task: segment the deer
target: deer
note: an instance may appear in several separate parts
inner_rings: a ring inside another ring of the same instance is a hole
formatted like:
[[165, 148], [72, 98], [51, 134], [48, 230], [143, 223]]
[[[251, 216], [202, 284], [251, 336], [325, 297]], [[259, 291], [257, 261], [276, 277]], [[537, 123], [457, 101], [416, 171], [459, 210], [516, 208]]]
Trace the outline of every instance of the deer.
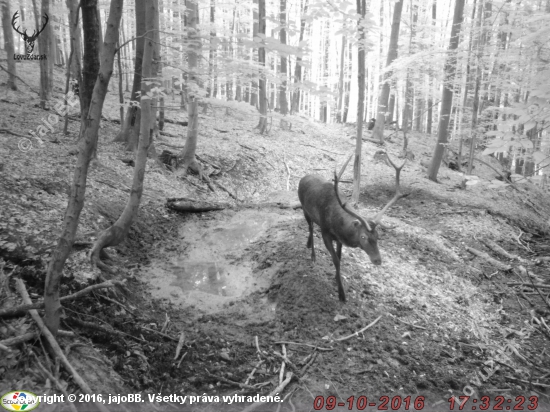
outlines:
[[31, 36], [27, 35], [27, 29], [23, 32], [20, 31], [20, 26], [15, 26], [18, 15], [18, 11], [16, 11], [13, 16], [12, 21], [12, 26], [17, 33], [21, 35], [25, 44], [26, 54], [29, 55], [31, 54], [34, 48], [34, 44], [37, 38], [40, 34], [45, 28], [49, 21], [49, 17], [46, 13], [43, 17], [45, 20], [42, 27], [38, 32], [34, 30]]
[[[407, 160], [398, 168], [386, 153], [386, 160], [396, 170], [396, 191], [392, 199], [372, 218], [363, 218], [348, 206], [347, 202], [341, 202], [342, 195], [338, 187], [340, 179], [352, 156], [348, 158], [338, 175], [334, 172], [334, 185], [319, 175], [306, 175], [299, 181], [298, 194], [305, 218], [309, 227], [309, 234], [306, 246], [311, 249], [311, 258], [314, 263], [316, 259], [313, 235], [313, 222], [320, 227], [323, 240], [326, 248], [330, 254], [336, 270], [336, 280], [338, 288], [339, 301], [346, 302], [346, 297], [342, 282], [340, 268], [342, 246], [361, 249], [365, 251], [374, 265], [381, 265], [382, 260], [378, 246], [378, 239], [377, 226], [385, 228], [392, 228], [382, 224], [381, 220], [385, 212], [400, 199], [406, 197], [410, 193], [402, 193], [400, 189], [400, 173]], [[333, 242], [337, 242], [335, 251]]]

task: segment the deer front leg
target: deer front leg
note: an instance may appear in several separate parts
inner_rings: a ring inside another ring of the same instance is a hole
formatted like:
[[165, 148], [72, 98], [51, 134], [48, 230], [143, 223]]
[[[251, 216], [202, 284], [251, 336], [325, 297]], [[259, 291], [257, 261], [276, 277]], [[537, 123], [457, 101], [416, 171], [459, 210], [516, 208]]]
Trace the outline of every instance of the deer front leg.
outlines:
[[306, 247], [312, 249], [311, 258], [314, 263], [316, 261], [314, 245], [313, 234], [313, 222], [311, 218], [304, 212], [304, 215], [308, 223], [309, 229], [309, 235]]
[[334, 265], [336, 269], [336, 280], [338, 288], [339, 300], [345, 303], [346, 299], [345, 294], [340, 274], [340, 259], [342, 244], [337, 241], [338, 254], [334, 249], [333, 241], [332, 236], [328, 233], [323, 233], [323, 239], [324, 243], [332, 258]]

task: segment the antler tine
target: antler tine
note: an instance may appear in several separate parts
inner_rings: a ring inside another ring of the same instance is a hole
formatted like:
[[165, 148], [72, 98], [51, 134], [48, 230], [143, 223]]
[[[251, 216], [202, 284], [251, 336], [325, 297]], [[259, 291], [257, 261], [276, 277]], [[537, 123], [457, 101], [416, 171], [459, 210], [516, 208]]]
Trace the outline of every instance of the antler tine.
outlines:
[[394, 196], [383, 208], [379, 213], [375, 216], [374, 221], [378, 223], [380, 222], [382, 217], [387, 210], [396, 202], [400, 199], [405, 197], [409, 195], [409, 193], [403, 194], [400, 190], [400, 173], [407, 161], [407, 158], [400, 167], [396, 166], [387, 153], [386, 154], [386, 158], [396, 171], [396, 192]]
[[37, 32], [35, 36], [37, 37], [45, 28], [47, 24], [49, 21], [49, 17], [47, 13], [44, 13], [43, 19], [44, 17], [45, 19], [45, 21], [42, 28]]
[[20, 26], [15, 27], [15, 22], [19, 16], [18, 15], [18, 9], [14, 14], [12, 20], [12, 26], [17, 33], [21, 35], [25, 34], [21, 32], [19, 30]]
[[365, 225], [368, 231], [372, 230], [370, 226], [367, 221], [347, 207], [347, 202], [343, 204], [339, 196], [338, 189], [338, 183], [344, 171], [347, 166], [353, 155], [350, 155], [338, 175], [335, 168], [334, 174], [334, 178], [335, 182], [334, 187], [337, 200], [339, 204], [347, 213], [356, 218], [363, 224]]

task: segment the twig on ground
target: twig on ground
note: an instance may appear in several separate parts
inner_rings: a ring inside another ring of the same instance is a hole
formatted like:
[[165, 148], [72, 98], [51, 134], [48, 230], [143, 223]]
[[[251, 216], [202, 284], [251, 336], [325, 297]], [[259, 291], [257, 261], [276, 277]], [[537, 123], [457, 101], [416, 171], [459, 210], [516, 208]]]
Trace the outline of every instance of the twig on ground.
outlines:
[[220, 381], [231, 385], [236, 386], [242, 389], [249, 389], [254, 390], [258, 389], [254, 386], [238, 382], [213, 374], [207, 370], [206, 371], [209, 376], [214, 378]]
[[179, 339], [171, 336], [162, 332], [140, 325], [140, 328], [147, 331], [158, 334], [159, 335], [176, 342], [179, 342]]
[[[52, 350], [61, 361], [65, 368], [72, 376], [75, 382], [84, 393], [91, 395], [92, 391], [91, 389], [74, 368], [65, 356], [61, 348], [53, 335], [44, 323], [37, 311], [33, 309], [29, 311], [29, 313], [39, 328], [43, 335], [47, 340]], [[16, 279], [16, 287], [21, 297], [25, 303], [30, 304], [32, 303], [22, 279]], [[94, 402], [97, 408], [102, 412], [109, 412], [107, 408], [102, 403]]]
[[330, 153], [340, 155], [345, 155], [345, 153], [341, 153], [328, 150], [320, 148], [317, 147], [309, 144], [300, 143], [300, 145], [305, 146], [313, 147], [313, 148]]
[[[32, 352], [39, 367], [46, 375], [56, 386], [62, 393], [65, 397], [67, 399], [69, 395], [65, 388], [53, 375], [40, 361], [37, 355], [33, 352]], [[71, 402], [69, 402], [69, 407], [73, 412], [77, 412], [77, 410], [75, 404]]]
[[381, 315], [372, 322], [371, 323], [360, 330], [350, 335], [340, 338], [334, 340], [336, 341], [344, 341], [356, 336], [359, 336], [359, 334], [364, 332], [366, 330], [373, 326], [381, 319], [382, 315]]
[[328, 348], [320, 347], [315, 345], [304, 343], [295, 342], [287, 341], [277, 341], [279, 342], [274, 342], [274, 344], [288, 344], [306, 346], [311, 347], [317, 350], [322, 351], [332, 351], [335, 349], [333, 348]]
[[[289, 384], [293, 377], [293, 376], [292, 372], [287, 372], [285, 380], [266, 396], [274, 397], [277, 394], [281, 394], [285, 387]], [[257, 402], [250, 405], [241, 412], [250, 412], [261, 406], [266, 404], [263, 402]]]
[[[70, 295], [65, 296], [60, 298], [61, 303], [62, 302], [76, 299], [91, 292], [92, 291], [98, 289], [110, 288], [116, 286], [123, 286], [125, 282], [123, 281], [110, 280], [99, 284], [92, 285], [85, 288]], [[19, 315], [33, 309], [44, 309], [44, 302], [35, 302], [37, 303], [26, 304], [11, 308], [7, 308], [0, 311], [0, 317], [10, 317]]]

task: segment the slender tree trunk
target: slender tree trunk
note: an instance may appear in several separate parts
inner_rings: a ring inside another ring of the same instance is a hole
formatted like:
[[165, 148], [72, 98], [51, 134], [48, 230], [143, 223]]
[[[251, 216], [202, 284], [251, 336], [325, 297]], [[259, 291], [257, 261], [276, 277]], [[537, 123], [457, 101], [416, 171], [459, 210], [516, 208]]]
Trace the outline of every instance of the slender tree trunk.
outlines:
[[119, 97], [120, 109], [119, 107], [120, 113], [120, 124], [122, 129], [124, 122], [124, 109], [123, 104], [124, 104], [123, 81], [123, 76], [121, 60], [121, 55], [122, 51], [120, 47], [120, 41], [117, 44], [117, 60], [118, 74], [119, 76], [118, 81]]
[[[70, 52], [68, 61], [66, 77], [65, 92], [65, 96], [68, 96], [70, 85], [71, 70], [71, 66], [73, 58], [74, 52], [74, 50], [71, 46], [71, 50]], [[68, 99], [64, 99], [65, 118], [63, 134], [66, 135], [64, 136], [68, 135], [68, 123], [69, 117], [68, 119], [69, 114], [68, 105]]]
[[70, 25], [69, 29], [71, 40], [71, 48], [74, 50], [72, 68], [71, 72], [74, 79], [76, 79], [80, 88], [82, 81], [82, 47], [81, 45], [82, 41], [81, 30], [79, 22], [79, 14], [78, 0], [66, 0], [66, 4], [69, 11], [69, 19]]
[[[155, 121], [155, 112], [152, 107], [155, 103], [155, 98], [141, 100], [141, 131], [136, 156], [132, 186], [129, 199], [121, 215], [113, 225], [101, 233], [94, 245], [90, 254], [92, 264], [108, 272], [112, 272], [110, 268], [100, 260], [100, 253], [104, 248], [117, 245], [124, 240], [138, 211], [143, 191], [143, 185], [148, 154], [152, 143], [153, 127]], [[144, 16], [146, 32], [144, 42], [141, 82], [141, 95], [145, 96], [149, 93], [153, 86], [148, 79], [154, 77], [153, 60], [154, 49], [159, 45], [154, 39], [158, 33], [155, 29], [155, 21], [158, 17], [157, 0], [146, 0], [143, 5], [145, 10]]]
[[[253, 0], [253, 20], [252, 35], [253, 39], [257, 38], [258, 33], [259, 23], [258, 24], [259, 18], [257, 9], [254, 5], [258, 5], [258, 0]], [[250, 94], [250, 104], [255, 107], [258, 107], [258, 83], [254, 79], [251, 83]], [[250, 54], [251, 63], [254, 61], [254, 53], [251, 49]]]
[[[303, 0], [303, 3], [301, 15], [299, 41], [300, 44], [303, 40], [305, 31], [306, 21], [306, 15], [308, 7], [308, 0]], [[297, 55], [294, 74], [294, 83], [297, 84], [301, 82], [302, 78], [302, 58]], [[300, 96], [301, 91], [299, 87], [295, 87], [291, 107], [291, 112], [295, 113], [299, 112]]]
[[110, 79], [112, 75], [116, 45], [123, 4], [123, 0], [111, 0], [109, 17], [105, 39], [105, 46], [102, 50], [100, 72], [95, 85], [88, 115], [86, 119], [83, 137], [79, 142], [79, 152], [74, 174], [68, 203], [64, 218], [62, 233], [48, 265], [44, 293], [45, 315], [44, 321], [51, 333], [56, 337], [59, 327], [61, 306], [59, 299], [59, 289], [63, 266], [72, 249], [80, 215], [84, 202], [88, 169], [93, 153], [96, 147], [101, 114]]
[[[281, 115], [287, 115], [289, 110], [288, 108], [287, 89], [288, 56], [281, 56], [281, 75], [283, 79], [280, 89], [279, 99], [280, 111]], [[286, 4], [286, 0], [280, 0], [280, 23], [282, 27], [280, 31], [280, 38], [281, 44], [286, 45], [287, 43], [286, 23], [287, 17]]]
[[[211, 26], [210, 37], [209, 60], [208, 78], [207, 85], [206, 97], [216, 97], [216, 84], [217, 82], [215, 78], [215, 59], [216, 49], [217, 45], [216, 32], [214, 28], [215, 20], [215, 0], [210, 0], [210, 22]], [[206, 112], [206, 104], [204, 107], [204, 112]]]
[[[259, 89], [259, 103], [260, 119], [257, 127], [262, 135], [267, 132], [267, 87], [265, 74], [260, 72]], [[266, 15], [265, 0], [259, 0], [258, 14], [259, 24], [258, 33], [265, 36], [266, 32]], [[265, 67], [266, 61], [266, 56], [265, 47], [261, 46], [258, 49], [258, 60], [260, 65]]]
[[144, 44], [145, 24], [145, 13], [143, 1], [137, 1], [135, 8], [136, 34], [135, 47], [134, 74], [133, 84], [130, 99], [130, 106], [127, 111], [123, 126], [120, 133], [116, 136], [115, 141], [126, 143], [126, 150], [131, 151], [137, 150], [140, 130], [140, 99], [139, 94], [141, 86], [141, 79]]
[[[189, 93], [188, 99], [188, 128], [187, 139], [184, 148], [180, 154], [183, 163], [182, 168], [182, 174], [186, 174], [188, 168], [198, 173], [202, 180], [202, 171], [195, 157], [198, 137], [199, 118], [198, 115], [198, 98], [195, 93]], [[194, 83], [197, 88], [199, 81], [197, 74], [198, 68], [198, 60], [201, 53], [201, 39], [197, 27], [199, 20], [199, 10], [197, 0], [186, 0], [186, 6], [189, 11], [187, 23], [188, 31], [188, 42], [190, 46], [188, 49], [188, 61], [189, 75], [188, 79], [190, 83]]]
[[79, 90], [81, 109], [81, 130], [80, 137], [82, 137], [85, 126], [85, 119], [87, 119], [93, 91], [95, 86], [100, 67], [99, 54], [99, 24], [97, 16], [97, 0], [81, 0], [82, 16], [82, 23], [84, 35], [84, 62], [82, 70], [82, 81]]
[[[396, 102], [396, 97], [395, 93], [390, 95], [388, 107], [388, 112], [387, 110], [388, 116], [387, 121], [389, 125], [390, 124], [394, 121], [394, 115]], [[397, 117], [395, 120], [398, 120]]]
[[364, 108], [365, 86], [365, 43], [366, 35], [363, 24], [366, 13], [366, 0], [356, 0], [357, 6], [357, 12], [361, 17], [358, 21], [359, 42], [358, 47], [358, 96], [356, 144], [354, 162], [354, 174], [353, 183], [352, 202], [357, 205], [360, 193], [361, 161], [362, 139]]
[[344, 91], [344, 67], [345, 61], [346, 39], [346, 35], [342, 35], [342, 39], [340, 61], [340, 68], [338, 88], [338, 105], [336, 118], [338, 123], [343, 123], [343, 113]]
[[16, 91], [17, 87], [15, 82], [17, 74], [16, 70], [16, 66], [14, 58], [15, 51], [14, 46], [14, 41], [12, 28], [11, 23], [12, 16], [10, 11], [9, 2], [4, 2], [2, 5], [2, 21], [4, 38], [4, 42], [7, 54], [8, 78], [7, 86], [12, 90]]
[[[382, 144], [384, 140], [383, 130], [384, 132], [385, 117], [388, 110], [388, 104], [390, 89], [389, 79], [392, 73], [386, 72], [385, 77], [384, 75], [385, 80], [382, 87], [382, 92], [378, 102], [378, 109], [375, 126], [373, 132], [373, 138], [379, 139]], [[389, 49], [386, 63], [386, 67], [390, 66], [397, 56], [397, 51], [399, 35], [400, 23], [403, 5], [403, 0], [400, 0], [395, 3], [394, 10], [391, 32]]]
[[[51, 98], [51, 86], [50, 84], [52, 80], [49, 74], [49, 64], [48, 59], [42, 59], [39, 64], [40, 68], [40, 107], [44, 109], [48, 108], [49, 102]], [[51, 60], [55, 57], [51, 55], [50, 50], [52, 32], [51, 28], [53, 23], [51, 21], [45, 26], [43, 31], [38, 38], [39, 48], [40, 54], [45, 55]], [[50, 15], [50, 0], [42, 0], [41, 11], [41, 15], [34, 17], [36, 18], [37, 32], [42, 26], [42, 24], [45, 20], [45, 15]]]
[[450, 42], [445, 67], [445, 73], [446, 77], [443, 87], [440, 112], [438, 134], [438, 138], [430, 165], [428, 169], [428, 178], [433, 181], [437, 181], [437, 175], [447, 143], [448, 129], [452, 105], [454, 81], [456, 66], [456, 58], [455, 51], [458, 47], [461, 27], [463, 20], [464, 0], [456, 0]]

